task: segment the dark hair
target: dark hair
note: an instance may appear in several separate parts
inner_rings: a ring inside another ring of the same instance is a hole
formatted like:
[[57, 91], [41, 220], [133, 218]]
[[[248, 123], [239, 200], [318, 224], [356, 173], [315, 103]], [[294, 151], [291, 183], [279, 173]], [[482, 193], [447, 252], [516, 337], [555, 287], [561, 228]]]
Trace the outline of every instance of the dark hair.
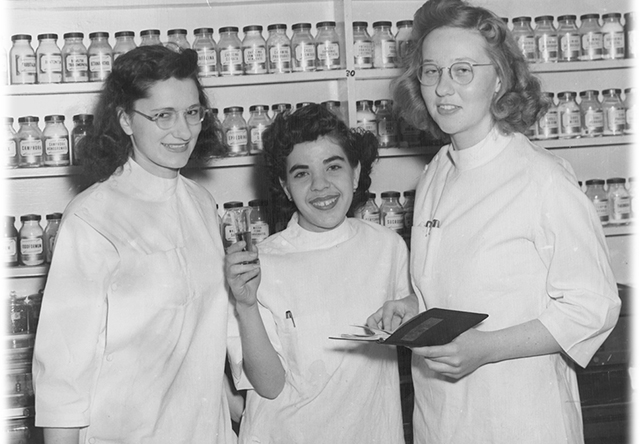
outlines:
[[486, 50], [496, 69], [501, 82], [500, 89], [493, 99], [490, 109], [493, 120], [500, 130], [506, 133], [523, 132], [538, 120], [548, 108], [550, 104], [542, 94], [539, 80], [531, 74], [528, 65], [513, 36], [503, 21], [492, 12], [484, 8], [472, 6], [461, 0], [429, 0], [415, 13], [412, 36], [416, 44], [403, 62], [404, 72], [392, 82], [394, 100], [401, 116], [416, 127], [430, 132], [435, 136], [441, 138], [446, 136], [429, 115], [423, 99], [417, 73], [422, 61], [422, 47], [425, 39], [434, 29], [448, 27], [477, 30], [486, 42]]
[[290, 114], [279, 114], [274, 121], [263, 133], [264, 153], [269, 176], [270, 198], [272, 204], [285, 220], [289, 219], [296, 210], [296, 205], [288, 200], [281, 186], [280, 181], [286, 182], [286, 172], [287, 158], [297, 144], [314, 141], [321, 137], [329, 138], [343, 149], [350, 165], [354, 168], [360, 163], [361, 168], [357, 188], [354, 194], [352, 203], [347, 215], [353, 217], [353, 212], [367, 200], [367, 195], [371, 182], [370, 176], [373, 164], [378, 156], [378, 142], [376, 136], [370, 132], [359, 129], [351, 129], [342, 121], [322, 105], [314, 104], [309, 104]]
[[[112, 71], [106, 79], [94, 112], [94, 124], [93, 133], [83, 138], [80, 144], [79, 156], [86, 173], [96, 181], [104, 181], [126, 162], [132, 151], [132, 144], [130, 138], [122, 129], [119, 122], [119, 109], [129, 114], [133, 111], [135, 101], [148, 97], [149, 89], [157, 82], [173, 78], [181, 80], [192, 79], [197, 87], [200, 104], [208, 109], [209, 103], [205, 92], [198, 79], [197, 72], [197, 53], [189, 49], [177, 52], [159, 45], [137, 47], [115, 59]], [[198, 161], [207, 159], [224, 152], [220, 137], [219, 125], [210, 114], [206, 113], [198, 139], [191, 159]]]

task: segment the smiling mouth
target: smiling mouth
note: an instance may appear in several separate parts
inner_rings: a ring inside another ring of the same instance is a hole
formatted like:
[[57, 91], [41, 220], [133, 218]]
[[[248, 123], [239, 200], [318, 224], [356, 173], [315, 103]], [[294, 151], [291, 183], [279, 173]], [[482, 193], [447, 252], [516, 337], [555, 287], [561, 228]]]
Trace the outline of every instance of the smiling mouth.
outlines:
[[458, 109], [459, 109], [459, 107], [455, 105], [446, 104], [442, 104], [437, 106], [438, 111], [445, 112], [445, 113], [454, 111]]
[[315, 208], [322, 210], [332, 209], [336, 204], [338, 200], [338, 196], [330, 196], [328, 197], [318, 198], [308, 202]]
[[173, 152], [180, 153], [184, 152], [188, 149], [189, 143], [171, 144], [163, 143], [163, 146], [168, 150]]

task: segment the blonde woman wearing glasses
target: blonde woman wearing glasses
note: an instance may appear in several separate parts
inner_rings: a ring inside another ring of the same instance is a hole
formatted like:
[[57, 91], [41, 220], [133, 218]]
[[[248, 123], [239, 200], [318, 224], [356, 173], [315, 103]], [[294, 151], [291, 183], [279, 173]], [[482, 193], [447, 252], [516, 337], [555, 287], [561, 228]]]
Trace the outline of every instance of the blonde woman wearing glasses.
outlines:
[[178, 54], [161, 46], [143, 46], [117, 58], [96, 106], [95, 133], [84, 139], [83, 165], [97, 182], [74, 199], [65, 210], [45, 291], [36, 342], [33, 368], [36, 396], [36, 425], [44, 428], [45, 443], [235, 443], [223, 385], [226, 344], [228, 300], [223, 273], [223, 250], [217, 223], [215, 200], [204, 188], [178, 174], [189, 159], [200, 159], [212, 155], [220, 146], [214, 122], [205, 111], [209, 103], [197, 77], [197, 54], [190, 49]]
[[413, 349], [413, 379], [415, 388], [414, 443], [480, 444], [583, 443], [580, 402], [574, 365], [585, 366], [617, 322], [620, 304], [601, 225], [593, 207], [580, 188], [569, 163], [532, 143], [521, 133], [535, 123], [547, 107], [541, 96], [539, 82], [532, 76], [510, 32], [501, 19], [489, 11], [458, 0], [430, 0], [414, 16], [414, 37], [418, 44], [394, 86], [395, 103], [409, 123], [449, 139], [422, 174], [417, 190], [411, 245], [411, 277], [417, 296], [386, 303], [368, 322], [391, 329], [418, 310], [437, 307], [488, 313], [486, 321], [446, 345]]

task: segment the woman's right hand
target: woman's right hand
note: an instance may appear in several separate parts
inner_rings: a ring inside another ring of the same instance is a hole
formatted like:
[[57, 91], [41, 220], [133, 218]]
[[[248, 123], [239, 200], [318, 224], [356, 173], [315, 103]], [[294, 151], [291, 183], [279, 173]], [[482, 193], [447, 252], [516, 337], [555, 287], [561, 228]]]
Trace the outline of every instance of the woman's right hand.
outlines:
[[412, 294], [402, 299], [386, 301], [380, 309], [379, 309], [366, 320], [366, 325], [370, 327], [381, 329], [391, 332], [403, 323], [418, 314], [418, 300], [416, 294]]
[[[227, 249], [227, 253], [225, 257], [225, 265], [224, 270], [226, 280], [237, 302], [246, 306], [251, 306], [257, 304], [257, 291], [260, 281], [260, 268], [257, 252], [244, 251], [245, 241], [240, 241], [233, 244]], [[254, 261], [256, 263], [248, 263]]]

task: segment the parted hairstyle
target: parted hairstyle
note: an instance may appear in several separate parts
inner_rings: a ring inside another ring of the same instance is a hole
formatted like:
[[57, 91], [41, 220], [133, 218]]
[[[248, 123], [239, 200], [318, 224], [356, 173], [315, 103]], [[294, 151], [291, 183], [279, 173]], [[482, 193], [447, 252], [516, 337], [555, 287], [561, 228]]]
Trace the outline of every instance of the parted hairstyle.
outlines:
[[417, 76], [422, 60], [422, 48], [425, 38], [435, 29], [445, 27], [468, 29], [478, 31], [485, 40], [487, 54], [494, 65], [502, 85], [491, 101], [490, 111], [493, 121], [503, 133], [523, 132], [538, 120], [551, 105], [541, 93], [540, 82], [530, 71], [526, 61], [507, 25], [492, 12], [484, 8], [472, 6], [461, 0], [428, 0], [414, 15], [412, 37], [416, 44], [403, 62], [404, 71], [392, 84], [396, 112], [415, 127], [428, 131], [438, 138], [447, 137], [429, 115], [421, 94], [421, 86]]
[[[133, 112], [135, 102], [140, 99], [147, 98], [151, 87], [158, 82], [174, 78], [179, 80], [192, 79], [197, 87], [200, 105], [208, 109], [209, 103], [205, 92], [197, 77], [197, 53], [189, 49], [177, 52], [159, 45], [137, 47], [118, 57], [113, 64], [112, 71], [106, 79], [94, 111], [94, 125], [93, 132], [84, 137], [79, 144], [80, 158], [86, 174], [96, 181], [104, 181], [126, 162], [132, 153], [133, 146], [130, 138], [120, 126], [119, 117], [120, 110], [128, 114]], [[191, 157], [194, 161], [205, 160], [215, 155], [223, 154], [224, 150], [220, 137], [220, 128], [216, 120], [207, 112], [203, 121], [197, 142]]]
[[286, 183], [287, 179], [287, 158], [297, 144], [314, 141], [322, 137], [329, 138], [343, 149], [351, 167], [361, 166], [357, 189], [354, 193], [353, 200], [347, 215], [352, 217], [355, 210], [366, 202], [369, 188], [371, 184], [371, 173], [373, 165], [378, 156], [378, 142], [376, 136], [370, 132], [359, 129], [351, 129], [341, 120], [322, 105], [314, 104], [309, 104], [290, 114], [279, 114], [272, 123], [264, 132], [262, 136], [264, 147], [265, 162], [268, 170], [270, 191], [272, 205], [276, 205], [287, 221], [296, 210], [295, 204], [289, 201], [281, 186], [280, 180]]

